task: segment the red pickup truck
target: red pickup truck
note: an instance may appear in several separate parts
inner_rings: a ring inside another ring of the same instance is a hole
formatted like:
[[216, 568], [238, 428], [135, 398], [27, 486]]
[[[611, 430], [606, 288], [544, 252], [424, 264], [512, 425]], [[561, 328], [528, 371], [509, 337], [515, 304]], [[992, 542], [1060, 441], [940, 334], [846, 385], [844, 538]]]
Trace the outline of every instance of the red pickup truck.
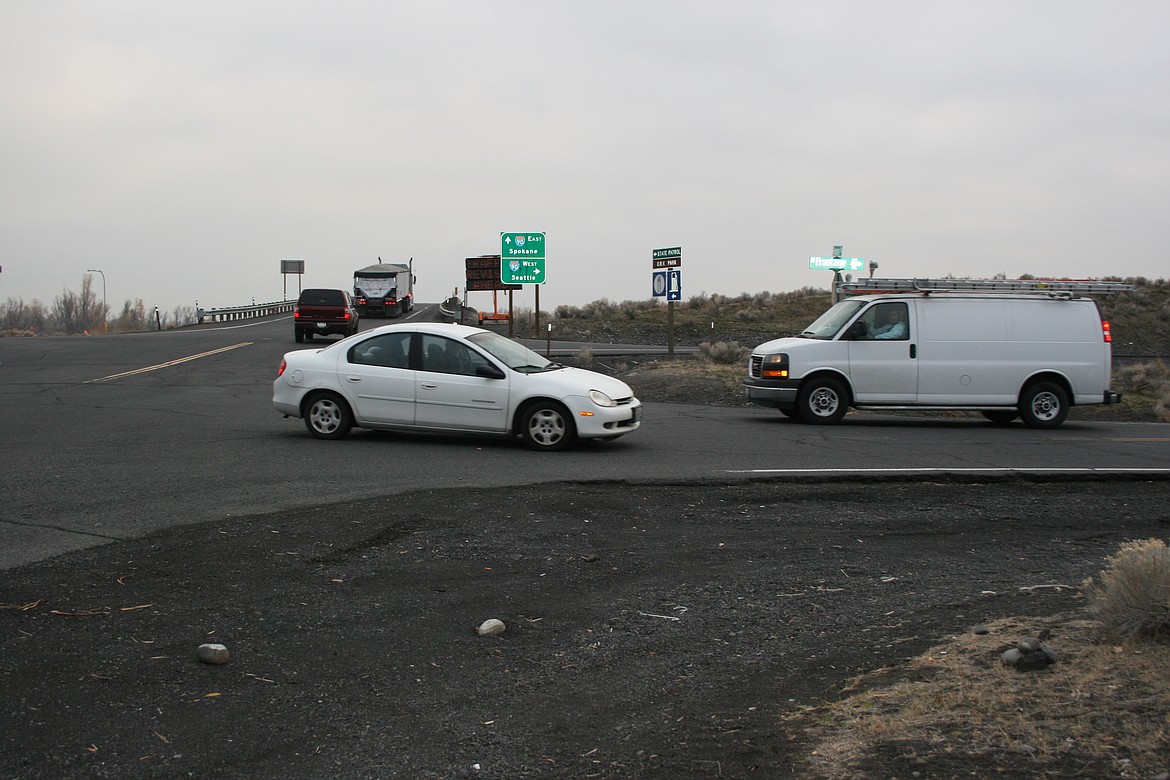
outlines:
[[316, 335], [339, 334], [345, 336], [356, 334], [359, 329], [359, 316], [348, 291], [337, 289], [306, 289], [301, 292], [293, 315], [295, 341], [299, 343], [311, 339]]

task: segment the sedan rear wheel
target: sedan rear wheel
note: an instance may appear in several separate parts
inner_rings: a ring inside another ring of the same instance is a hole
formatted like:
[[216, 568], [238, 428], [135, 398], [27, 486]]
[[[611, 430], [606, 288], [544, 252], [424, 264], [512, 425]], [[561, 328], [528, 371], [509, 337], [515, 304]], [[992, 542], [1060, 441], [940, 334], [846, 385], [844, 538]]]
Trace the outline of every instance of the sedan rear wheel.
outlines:
[[341, 397], [331, 393], [321, 393], [311, 397], [306, 404], [304, 418], [307, 429], [313, 437], [324, 439], [340, 439], [348, 433], [353, 423], [352, 415], [347, 404]]
[[546, 451], [559, 451], [568, 446], [576, 435], [572, 420], [567, 410], [560, 404], [548, 400], [532, 404], [523, 412], [521, 420], [521, 435], [526, 445], [535, 450]]

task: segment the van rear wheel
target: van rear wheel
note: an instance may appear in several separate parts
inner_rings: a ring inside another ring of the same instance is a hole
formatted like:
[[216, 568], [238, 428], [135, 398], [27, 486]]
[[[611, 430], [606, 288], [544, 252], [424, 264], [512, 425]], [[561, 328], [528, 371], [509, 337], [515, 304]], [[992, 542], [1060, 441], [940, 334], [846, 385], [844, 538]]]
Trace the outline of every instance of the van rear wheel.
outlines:
[[794, 411], [799, 419], [806, 423], [817, 424], [837, 424], [843, 419], [848, 409], [848, 403], [846, 391], [841, 381], [828, 377], [820, 377], [803, 382], [798, 393]]
[[1028, 386], [1021, 395], [1019, 409], [1020, 417], [1027, 426], [1034, 428], [1048, 429], [1058, 427], [1066, 419], [1069, 409], [1068, 395], [1060, 385], [1052, 382], [1041, 381]]

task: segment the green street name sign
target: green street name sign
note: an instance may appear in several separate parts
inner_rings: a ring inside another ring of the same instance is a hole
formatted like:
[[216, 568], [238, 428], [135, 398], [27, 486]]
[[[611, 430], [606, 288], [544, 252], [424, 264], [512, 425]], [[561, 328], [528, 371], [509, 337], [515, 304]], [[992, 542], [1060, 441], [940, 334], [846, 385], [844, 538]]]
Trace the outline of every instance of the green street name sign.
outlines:
[[864, 271], [866, 266], [864, 258], [829, 257], [817, 256], [809, 258], [809, 268], [815, 270], [831, 270]]
[[674, 247], [670, 248], [661, 248], [652, 250], [652, 267], [655, 269], [674, 268], [681, 267], [682, 259], [682, 251], [681, 247]]
[[501, 241], [500, 278], [503, 284], [545, 284], [545, 233], [541, 232], [508, 233], [501, 232]]

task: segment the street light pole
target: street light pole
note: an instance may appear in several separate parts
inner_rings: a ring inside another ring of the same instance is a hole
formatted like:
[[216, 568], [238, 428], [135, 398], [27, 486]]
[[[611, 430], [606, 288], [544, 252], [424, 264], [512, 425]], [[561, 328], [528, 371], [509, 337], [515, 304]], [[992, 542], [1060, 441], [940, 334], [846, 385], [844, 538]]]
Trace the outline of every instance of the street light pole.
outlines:
[[103, 285], [103, 326], [109, 314], [106, 296], [106, 279], [103, 271], [99, 269], [87, 269], [87, 272], [95, 272], [101, 274]]

